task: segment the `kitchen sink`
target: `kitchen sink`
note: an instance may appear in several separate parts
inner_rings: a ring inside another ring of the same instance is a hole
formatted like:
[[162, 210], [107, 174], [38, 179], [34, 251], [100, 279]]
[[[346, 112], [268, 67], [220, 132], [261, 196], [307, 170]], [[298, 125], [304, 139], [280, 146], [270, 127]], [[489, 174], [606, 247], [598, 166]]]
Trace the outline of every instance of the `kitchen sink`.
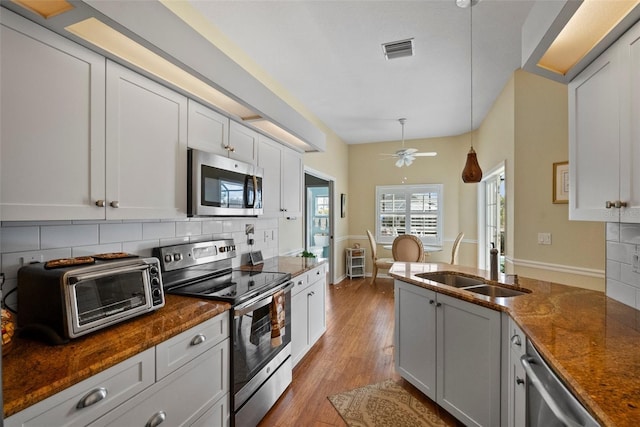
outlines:
[[504, 287], [486, 283], [485, 279], [462, 275], [454, 272], [432, 272], [428, 273], [420, 273], [415, 276], [446, 285], [495, 298], [501, 298], [512, 297], [521, 295], [531, 292], [522, 288], [522, 290]]
[[463, 288], [481, 285], [485, 285], [485, 281], [481, 279], [466, 276], [455, 273], [439, 272], [432, 273], [424, 273], [418, 274], [415, 276], [425, 279], [458, 288]]
[[473, 287], [465, 288], [465, 290], [495, 298], [504, 297], [510, 297], [522, 295], [528, 292], [519, 290], [492, 285], [481, 285]]

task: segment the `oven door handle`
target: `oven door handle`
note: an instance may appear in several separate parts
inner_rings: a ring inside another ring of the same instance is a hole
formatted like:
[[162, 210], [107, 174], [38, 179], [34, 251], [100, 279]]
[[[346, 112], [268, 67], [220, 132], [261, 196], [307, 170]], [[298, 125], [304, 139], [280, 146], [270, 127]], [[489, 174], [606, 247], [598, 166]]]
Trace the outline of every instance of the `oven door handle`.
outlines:
[[540, 379], [534, 371], [532, 365], [536, 363], [536, 359], [530, 356], [525, 354], [520, 359], [522, 365], [527, 375], [528, 380], [539, 393], [542, 398], [556, 417], [567, 427], [583, 427], [571, 419], [566, 414], [557, 404], [555, 400], [547, 390]]
[[252, 312], [269, 304], [273, 301], [273, 295], [282, 289], [285, 293], [290, 291], [294, 287], [294, 283], [292, 281], [288, 281], [282, 285], [272, 290], [272, 291], [268, 296], [260, 295], [254, 298], [242, 305], [234, 309], [234, 317], [240, 317], [251, 312]]

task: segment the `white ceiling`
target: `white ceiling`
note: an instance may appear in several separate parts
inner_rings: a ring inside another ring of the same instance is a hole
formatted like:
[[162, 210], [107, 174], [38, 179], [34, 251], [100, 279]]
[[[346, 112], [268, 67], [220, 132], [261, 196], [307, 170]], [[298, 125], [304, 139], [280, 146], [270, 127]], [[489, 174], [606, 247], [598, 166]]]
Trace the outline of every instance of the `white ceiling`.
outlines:
[[[218, 29], [337, 135], [348, 144], [399, 140], [401, 132], [399, 118], [406, 117], [405, 138], [411, 139], [462, 134], [470, 130], [470, 96], [471, 64], [473, 69], [473, 114], [474, 128], [478, 126], [514, 71], [521, 66], [521, 28], [533, 4], [534, 0], [483, 0], [472, 9], [473, 47], [473, 62], [470, 61], [470, 10], [457, 7], [454, 0], [383, 1], [369, 0], [352, 1], [268, 0], [256, 1], [188, 0]], [[383, 56], [381, 44], [414, 37], [415, 56], [387, 61]]]

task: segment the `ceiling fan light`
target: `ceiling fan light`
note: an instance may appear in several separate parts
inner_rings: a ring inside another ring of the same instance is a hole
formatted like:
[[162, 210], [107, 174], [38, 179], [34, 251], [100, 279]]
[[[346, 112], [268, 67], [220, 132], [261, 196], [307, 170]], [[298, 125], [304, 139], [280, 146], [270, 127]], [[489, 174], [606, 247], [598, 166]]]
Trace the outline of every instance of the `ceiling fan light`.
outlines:
[[464, 168], [462, 172], [462, 178], [463, 182], [468, 183], [476, 183], [481, 181], [482, 177], [482, 171], [480, 167], [478, 162], [477, 157], [475, 150], [471, 147], [467, 155], [466, 163]]

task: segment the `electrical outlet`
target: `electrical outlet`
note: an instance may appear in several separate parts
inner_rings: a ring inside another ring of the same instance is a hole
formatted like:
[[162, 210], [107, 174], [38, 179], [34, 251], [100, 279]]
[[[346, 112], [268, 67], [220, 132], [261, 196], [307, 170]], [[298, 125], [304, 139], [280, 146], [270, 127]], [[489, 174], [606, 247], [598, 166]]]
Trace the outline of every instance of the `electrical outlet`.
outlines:
[[22, 266], [27, 265], [32, 263], [43, 262], [43, 255], [39, 254], [41, 255], [35, 255], [22, 257], [20, 258], [20, 262]]
[[538, 233], [538, 244], [543, 245], [551, 245], [551, 233]]

